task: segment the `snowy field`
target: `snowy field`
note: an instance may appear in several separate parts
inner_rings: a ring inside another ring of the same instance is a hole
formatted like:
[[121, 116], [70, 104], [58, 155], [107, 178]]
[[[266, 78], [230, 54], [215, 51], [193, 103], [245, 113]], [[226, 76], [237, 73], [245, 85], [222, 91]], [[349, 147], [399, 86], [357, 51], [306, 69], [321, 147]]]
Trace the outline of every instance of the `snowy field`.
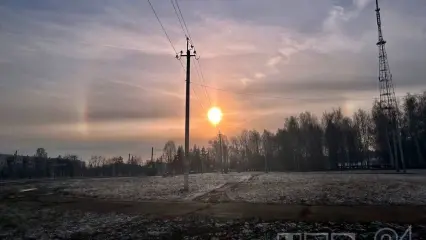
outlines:
[[255, 177], [250, 181], [239, 184], [237, 188], [227, 192], [228, 196], [235, 201], [296, 204], [321, 205], [384, 205], [393, 204], [422, 205], [426, 204], [426, 174], [410, 174], [406, 175], [396, 174], [381, 174], [343, 173], [334, 172], [336, 173], [273, 173], [263, 174]]
[[[205, 202], [218, 201], [228, 201], [262, 203], [302, 204], [315, 205], [426, 205], [426, 173], [406, 174], [380, 174], [361, 172], [346, 173], [332, 172], [310, 173], [275, 173], [248, 172], [223, 174], [218, 173], [196, 174], [189, 175], [189, 183], [190, 191], [186, 193], [182, 191], [184, 181], [183, 176], [165, 177], [135, 177], [62, 180], [26, 185], [19, 185], [21, 189], [36, 187], [37, 188], [48, 188], [72, 195], [78, 196], [131, 201], [154, 200], [189, 201], [201, 201]], [[8, 188], [4, 185], [0, 191]]]
[[189, 193], [182, 192], [185, 178], [181, 175], [172, 177], [165, 177], [157, 176], [153, 177], [131, 178], [118, 178], [96, 179], [82, 179], [69, 181], [49, 183], [49, 187], [54, 188], [58, 188], [62, 191], [75, 195], [111, 199], [127, 200], [131, 201], [146, 200], [190, 200], [222, 186], [227, 183], [233, 183], [245, 181], [251, 177], [252, 173], [232, 173], [228, 174], [212, 173], [207, 173], [203, 174], [189, 174], [189, 185], [190, 189]]
[[[373, 239], [374, 235], [380, 228], [387, 227], [393, 228], [401, 234], [408, 228], [407, 224], [376, 222], [357, 223], [324, 221], [318, 222], [310, 222], [281, 220], [271, 221], [254, 218], [247, 219], [215, 218], [208, 214], [204, 216], [195, 214], [192, 210], [184, 213], [178, 217], [163, 219], [139, 214], [120, 213], [124, 208], [118, 208], [114, 205], [110, 208], [102, 207], [100, 212], [85, 210], [82, 206], [87, 203], [94, 207], [97, 202], [92, 200], [66, 208], [66, 203], [62, 207], [46, 202], [32, 201], [30, 197], [21, 202], [14, 199], [1, 201], [1, 194], [12, 188], [24, 189], [35, 188], [49, 188], [77, 196], [134, 201], [149, 200], [209, 201], [209, 195], [225, 194], [224, 201], [237, 201], [264, 203], [331, 205], [387, 205], [391, 204], [408, 205], [426, 205], [426, 173], [403, 175], [392, 174], [352, 173], [257, 173], [252, 172], [223, 174], [215, 173], [189, 175], [190, 193], [182, 193], [183, 176], [169, 177], [132, 177], [93, 179], [72, 179], [20, 185], [0, 186], [0, 239], [186, 239], [274, 239], [278, 232], [350, 232], [358, 234], [356, 239]], [[423, 222], [413, 225], [413, 239], [426, 239], [426, 227]], [[210, 210], [203, 208], [208, 213], [216, 213], [212, 207]], [[208, 197], [197, 198], [203, 195]]]

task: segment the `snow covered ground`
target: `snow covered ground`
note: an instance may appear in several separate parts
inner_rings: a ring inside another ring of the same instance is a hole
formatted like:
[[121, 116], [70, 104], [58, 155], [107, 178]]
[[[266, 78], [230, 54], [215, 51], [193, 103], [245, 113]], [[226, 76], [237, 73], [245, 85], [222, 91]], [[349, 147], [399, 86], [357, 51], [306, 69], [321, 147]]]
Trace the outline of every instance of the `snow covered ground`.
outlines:
[[254, 177], [250, 181], [239, 184], [237, 188], [227, 190], [228, 197], [236, 201], [277, 203], [294, 204], [325, 205], [362, 205], [367, 204], [376, 205], [398, 204], [421, 205], [426, 204], [426, 175], [422, 174], [409, 174], [405, 175], [399, 174], [343, 173], [333, 172], [335, 173], [272, 173], [264, 174]]
[[65, 192], [75, 195], [112, 199], [135, 201], [140, 200], [190, 200], [222, 186], [227, 183], [241, 182], [248, 179], [253, 173], [232, 173], [228, 174], [212, 173], [207, 173], [203, 174], [189, 174], [189, 193], [182, 192], [184, 182], [184, 178], [182, 175], [171, 177], [162, 177], [158, 176], [154, 177], [130, 178], [85, 179], [82, 179], [70, 181], [56, 182], [49, 183], [51, 188], [61, 188]]
[[[131, 200], [173, 200], [198, 201], [198, 196], [211, 193], [218, 189], [227, 196], [230, 201], [260, 202], [293, 204], [332, 205], [340, 204], [349, 205], [376, 204], [380, 205], [395, 204], [426, 205], [426, 174], [421, 173], [408, 175], [364, 173], [357, 172], [349, 173], [255, 173], [222, 173], [194, 174], [189, 176], [190, 193], [181, 192], [183, 185], [183, 176], [169, 177], [114, 178], [94, 179], [76, 179], [10, 186], [10, 188], [29, 189], [34, 188], [55, 188], [74, 195], [111, 199]], [[204, 217], [188, 214], [170, 219], [155, 219], [142, 215], [130, 215], [115, 213], [116, 208], [104, 209], [103, 213], [57, 207], [48, 204], [21, 202], [13, 200], [0, 202], [0, 239], [146, 239], [273, 239], [278, 232], [357, 232], [357, 239], [372, 239], [377, 230], [384, 227], [390, 227], [403, 234], [408, 225], [376, 222], [365, 223], [325, 222], [264, 221], [259, 219], [216, 219], [208, 215]], [[413, 225], [413, 239], [422, 239], [426, 234], [426, 226], [422, 225]], [[0, 200], [2, 191], [6, 192], [9, 187], [1, 186], [0, 191]]]
[[[23, 185], [18, 185], [20, 190], [34, 188], [46, 188], [55, 189], [72, 195], [90, 197], [131, 201], [152, 200], [157, 200], [218, 202], [225, 201], [295, 204], [322, 205], [387, 205], [391, 204], [414, 205], [426, 205], [426, 173], [418, 172], [414, 174], [384, 174], [364, 171], [348, 173], [332, 172], [304, 173], [272, 173], [252, 172], [223, 174], [219, 173], [189, 174], [189, 183], [190, 191], [186, 193], [182, 191], [184, 180], [183, 176], [165, 177], [134, 177], [112, 178], [62, 180]], [[0, 189], [0, 194], [8, 189], [18, 187], [14, 185], [8, 187], [3, 185]]]

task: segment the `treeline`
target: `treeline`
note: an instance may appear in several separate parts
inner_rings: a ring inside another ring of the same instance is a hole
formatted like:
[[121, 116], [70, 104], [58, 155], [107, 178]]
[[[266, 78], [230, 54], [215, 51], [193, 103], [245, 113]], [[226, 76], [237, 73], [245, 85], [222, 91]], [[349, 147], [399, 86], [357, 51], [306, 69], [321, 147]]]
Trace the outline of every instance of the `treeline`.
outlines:
[[94, 176], [98, 177], [107, 176], [129, 176], [152, 175], [156, 175], [158, 167], [154, 165], [148, 163], [144, 164], [141, 158], [136, 156], [129, 155], [127, 161], [124, 161], [123, 157], [119, 156], [118, 157], [106, 158], [102, 156], [92, 156], [88, 163], [88, 167], [86, 171], [88, 176]]
[[[217, 154], [211, 149], [207, 150], [205, 147], [200, 148], [195, 145], [190, 149], [189, 156], [189, 161], [188, 166], [190, 171], [200, 173], [207, 172], [211, 172], [218, 169], [221, 169], [220, 161], [217, 161]], [[156, 161], [159, 162], [164, 163], [164, 167], [158, 170], [163, 174], [180, 174], [184, 172], [184, 148], [181, 146], [176, 147], [176, 145], [173, 140], [169, 140], [165, 145], [163, 149], [163, 155]]]
[[100, 156], [92, 156], [88, 163], [82, 160], [76, 155], [70, 155], [60, 156], [53, 158], [48, 157], [46, 150], [43, 148], [38, 148], [34, 156], [21, 156], [16, 153], [12, 155], [3, 155], [6, 164], [0, 165], [0, 179], [22, 179], [45, 178], [93, 177], [129, 176], [150, 175], [156, 175], [157, 166], [147, 165], [143, 166], [140, 157], [132, 156], [130, 154], [126, 162], [122, 156], [107, 158]]
[[[189, 152], [190, 162], [190, 170], [198, 172], [217, 170], [226, 171], [230, 169], [238, 171], [257, 170], [282, 171], [306, 171], [363, 168], [394, 168], [397, 163], [401, 166], [401, 162], [392, 162], [389, 149], [393, 154], [395, 146], [398, 156], [402, 153], [392, 139], [387, 139], [387, 128], [389, 120], [375, 101], [370, 112], [360, 109], [351, 116], [344, 116], [340, 108], [325, 112], [320, 118], [308, 112], [286, 118], [282, 127], [275, 132], [251, 130], [243, 130], [239, 135], [230, 137], [223, 135], [211, 140], [207, 148], [194, 146]], [[397, 115], [401, 124], [401, 142], [407, 168], [426, 168], [424, 156], [426, 149], [426, 93], [419, 95], [407, 95], [400, 104]], [[173, 141], [168, 141], [164, 148], [164, 156], [170, 170], [178, 173], [183, 171], [183, 146], [176, 147]]]

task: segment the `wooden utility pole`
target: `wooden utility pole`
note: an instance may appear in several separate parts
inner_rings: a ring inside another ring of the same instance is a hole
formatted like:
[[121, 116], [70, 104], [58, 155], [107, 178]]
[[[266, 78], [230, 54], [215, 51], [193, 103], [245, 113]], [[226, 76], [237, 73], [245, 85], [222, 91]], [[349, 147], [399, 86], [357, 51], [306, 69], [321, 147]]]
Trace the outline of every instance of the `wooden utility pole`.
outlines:
[[223, 154], [222, 142], [222, 138], [220, 130], [219, 131], [219, 144], [220, 152], [219, 150], [220, 156], [219, 154], [220, 158], [220, 162], [221, 166], [222, 170], [221, 168], [222, 173], [225, 173], [225, 169]]
[[151, 154], [151, 162], [153, 162], [153, 161], [154, 157], [153, 159], [154, 151], [154, 147], [152, 147]]
[[[196, 51], [194, 50], [194, 46], [190, 44], [190, 40], [187, 36], [186, 41], [186, 54], [183, 54], [183, 51], [180, 52], [180, 55], [176, 55], [176, 58], [179, 59], [182, 57], [186, 57], [186, 93], [185, 116], [185, 148], [184, 171], [184, 191], [188, 191], [189, 189], [188, 177], [189, 173], [188, 162], [189, 164], [189, 128], [190, 106], [190, 61], [191, 57], [195, 57], [196, 55]], [[193, 51], [193, 53], [190, 52]]]

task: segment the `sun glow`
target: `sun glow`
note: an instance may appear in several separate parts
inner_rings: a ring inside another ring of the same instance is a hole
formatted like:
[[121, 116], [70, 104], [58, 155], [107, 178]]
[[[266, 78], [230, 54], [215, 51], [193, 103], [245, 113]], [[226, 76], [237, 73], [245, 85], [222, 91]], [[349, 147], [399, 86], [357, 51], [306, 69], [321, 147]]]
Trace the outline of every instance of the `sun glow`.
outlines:
[[216, 126], [221, 121], [222, 117], [222, 111], [217, 107], [213, 107], [209, 109], [208, 114], [208, 118], [211, 123]]

